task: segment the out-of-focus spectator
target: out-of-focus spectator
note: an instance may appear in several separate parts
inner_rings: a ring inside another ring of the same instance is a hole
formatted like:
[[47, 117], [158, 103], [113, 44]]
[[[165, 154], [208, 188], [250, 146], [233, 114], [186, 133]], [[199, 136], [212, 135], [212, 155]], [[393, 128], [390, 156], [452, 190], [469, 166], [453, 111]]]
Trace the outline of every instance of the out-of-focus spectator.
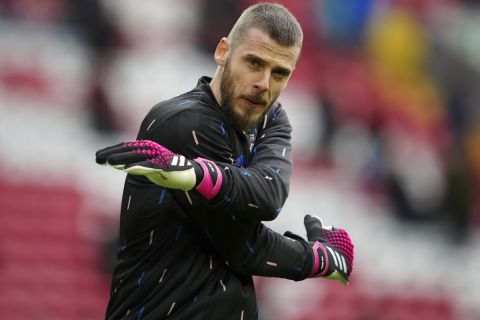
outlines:
[[115, 121], [115, 116], [105, 91], [105, 74], [108, 70], [110, 63], [115, 58], [115, 51], [120, 43], [119, 35], [116, 31], [112, 18], [107, 13], [99, 0], [69, 0], [65, 20], [70, 28], [75, 32], [90, 50], [91, 54], [91, 64], [92, 68], [91, 85], [87, 100], [87, 108], [89, 108], [93, 127], [100, 131], [110, 132], [119, 129], [118, 125]]
[[23, 20], [27, 22], [40, 23], [55, 23], [58, 19], [64, 15], [66, 2], [65, 0], [47, 0], [43, 1], [27, 0], [2, 0], [0, 3], [1, 11], [4, 17]]
[[[374, 78], [374, 84], [380, 98], [381, 112], [390, 147], [389, 145], [385, 151], [389, 153], [388, 159], [390, 164], [387, 176], [393, 202], [396, 206], [396, 211], [401, 217], [420, 219], [438, 218], [438, 213], [445, 191], [444, 164], [441, 157], [447, 146], [448, 129], [446, 123], [445, 106], [437, 86], [426, 69], [426, 62], [429, 48], [420, 22], [409, 11], [394, 8], [375, 21], [371, 28], [368, 45], [371, 59], [371, 73]], [[409, 165], [409, 159], [416, 158], [416, 165], [430, 169], [419, 172], [416, 166]]]
[[359, 46], [363, 43], [366, 29], [374, 3], [374, 0], [358, 0], [353, 2], [346, 0], [314, 0], [313, 5], [314, 21], [320, 36], [331, 45], [343, 47], [354, 47]]
[[68, 30], [71, 34], [88, 52], [90, 67], [90, 77], [86, 100], [86, 107], [89, 111], [93, 128], [108, 132], [118, 128], [115, 123], [113, 111], [105, 94], [104, 81], [104, 75], [115, 52], [118, 39], [114, 24], [99, 0], [87, 0], [83, 1], [69, 0], [49, 0], [43, 1], [21, 0], [16, 1], [4, 0], [1, 4], [3, 16], [19, 23], [36, 24], [53, 28]]
[[477, 123], [470, 133], [466, 138], [466, 145], [467, 163], [470, 170], [469, 174], [472, 180], [473, 185], [474, 209], [474, 218], [477, 226], [477, 230], [480, 229], [480, 125]]
[[238, 0], [202, 0], [202, 4], [200, 14], [200, 21], [198, 31], [198, 40], [197, 44], [200, 49], [207, 54], [211, 54], [214, 51], [219, 38], [229, 36], [226, 34], [221, 34], [222, 30], [229, 30], [234, 23], [241, 12], [242, 11]]

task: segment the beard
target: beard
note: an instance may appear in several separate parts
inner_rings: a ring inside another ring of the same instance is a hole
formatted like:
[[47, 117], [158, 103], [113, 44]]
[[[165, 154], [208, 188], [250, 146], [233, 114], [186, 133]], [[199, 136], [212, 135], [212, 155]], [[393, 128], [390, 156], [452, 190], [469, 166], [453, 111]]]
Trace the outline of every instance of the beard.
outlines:
[[[269, 104], [261, 114], [258, 114], [253, 110], [248, 109], [244, 110], [244, 114], [239, 114], [235, 109], [233, 104], [234, 96], [234, 80], [231, 74], [229, 58], [227, 59], [221, 79], [220, 90], [222, 100], [220, 105], [231, 125], [236, 129], [240, 131], [244, 131], [248, 129], [257, 127], [264, 116], [271, 107], [272, 103]], [[257, 97], [253, 97], [254, 100], [261, 101], [265, 99], [259, 95]]]

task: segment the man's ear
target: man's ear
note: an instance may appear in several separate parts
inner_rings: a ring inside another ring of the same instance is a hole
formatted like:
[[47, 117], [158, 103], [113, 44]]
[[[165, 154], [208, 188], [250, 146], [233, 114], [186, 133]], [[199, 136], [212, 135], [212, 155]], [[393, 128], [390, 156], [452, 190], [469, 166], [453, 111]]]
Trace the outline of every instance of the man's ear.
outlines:
[[229, 53], [230, 53], [230, 41], [227, 37], [223, 37], [218, 44], [215, 51], [214, 56], [216, 64], [221, 67], [224, 67], [226, 61]]

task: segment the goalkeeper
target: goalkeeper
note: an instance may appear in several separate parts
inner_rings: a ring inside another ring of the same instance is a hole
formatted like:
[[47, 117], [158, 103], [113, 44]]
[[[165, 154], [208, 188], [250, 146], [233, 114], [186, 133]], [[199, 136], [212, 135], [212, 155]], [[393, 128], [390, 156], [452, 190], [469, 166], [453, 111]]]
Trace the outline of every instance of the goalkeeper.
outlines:
[[300, 53], [302, 33], [297, 21], [283, 6], [272, 4], [258, 4], [245, 10], [228, 37], [221, 40], [214, 54], [218, 68], [212, 79], [203, 76], [192, 91], [157, 105], [144, 118], [136, 140], [118, 144], [98, 151], [96, 161], [127, 172], [121, 208], [120, 229], [120, 248], [117, 255], [118, 261], [113, 276], [106, 319], [256, 319], [258, 315], [252, 275], [268, 276], [297, 280], [321, 276], [347, 283], [353, 267], [353, 246], [347, 233], [341, 229], [323, 227], [319, 219], [305, 216], [307, 240], [288, 232], [283, 236], [265, 227], [260, 221], [274, 219], [280, 211], [288, 195], [291, 167], [290, 126], [285, 112], [276, 100], [290, 77]]

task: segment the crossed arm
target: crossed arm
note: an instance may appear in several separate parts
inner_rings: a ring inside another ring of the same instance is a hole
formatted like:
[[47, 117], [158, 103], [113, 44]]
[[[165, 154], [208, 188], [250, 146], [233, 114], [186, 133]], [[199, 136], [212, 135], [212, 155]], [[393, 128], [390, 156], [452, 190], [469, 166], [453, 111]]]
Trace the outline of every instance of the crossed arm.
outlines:
[[[272, 220], [278, 215], [288, 195], [289, 183], [291, 171], [290, 144], [290, 126], [287, 118], [279, 105], [267, 115], [252, 150], [253, 157], [247, 161], [247, 167], [240, 167], [234, 164], [232, 157], [234, 153], [231, 146], [232, 140], [225, 128], [225, 124], [214, 115], [202, 113], [188, 112], [178, 114], [174, 117], [157, 122], [155, 127], [146, 128], [151, 119], [145, 120], [137, 139], [146, 139], [154, 141], [167, 150], [172, 150], [195, 163], [208, 159], [205, 163], [214, 165], [217, 171], [210, 186], [211, 190], [217, 188], [214, 195], [210, 192], [207, 199], [199, 192], [192, 191], [184, 192], [176, 190], [185, 188], [172, 188], [172, 192], [184, 210], [190, 217], [208, 236], [217, 253], [227, 261], [231, 269], [240, 274], [268, 276], [299, 280], [312, 276], [331, 275], [335, 272], [341, 273], [343, 282], [347, 281], [352, 267], [340, 264], [340, 270], [336, 270], [334, 266], [329, 266], [333, 259], [323, 244], [326, 244], [320, 224], [306, 224], [307, 233], [315, 234], [318, 239], [304, 240], [300, 237], [291, 234], [287, 237], [271, 230], [259, 221], [264, 220]], [[134, 174], [143, 174], [155, 183], [163, 181], [150, 177], [155, 173], [148, 161], [136, 168]], [[197, 167], [188, 169], [196, 176], [203, 174]], [[164, 156], [169, 153], [160, 148], [159, 153]], [[201, 184], [209, 173], [204, 171]], [[162, 174], [171, 173], [163, 168]], [[218, 187], [219, 176], [221, 176], [221, 186]], [[144, 166], [150, 167], [145, 172]], [[172, 153], [168, 159], [173, 159]], [[315, 228], [315, 232], [308, 228]]]

